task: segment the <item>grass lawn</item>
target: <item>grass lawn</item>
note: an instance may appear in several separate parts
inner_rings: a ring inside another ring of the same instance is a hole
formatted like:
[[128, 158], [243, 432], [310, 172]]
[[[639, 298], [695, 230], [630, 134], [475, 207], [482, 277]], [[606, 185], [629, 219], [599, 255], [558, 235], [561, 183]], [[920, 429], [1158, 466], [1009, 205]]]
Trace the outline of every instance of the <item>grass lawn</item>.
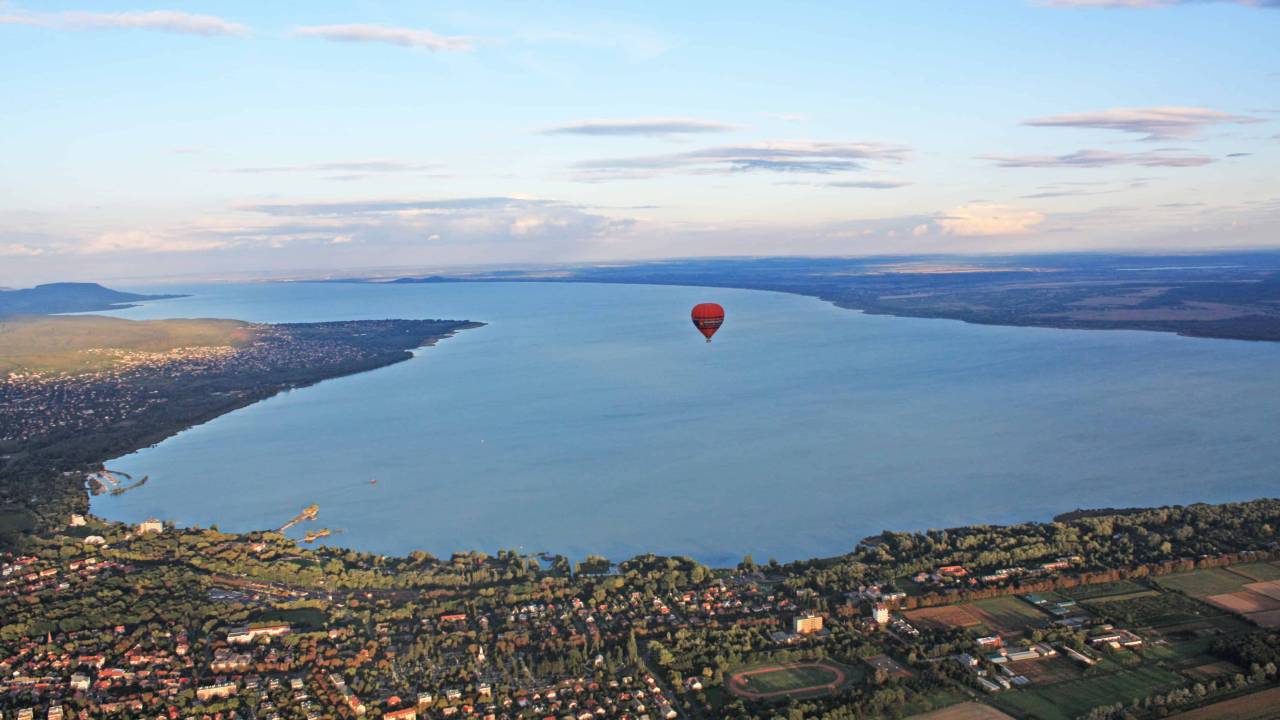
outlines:
[[1175, 673], [1157, 667], [1144, 667], [1073, 681], [1065, 682], [1042, 688], [1031, 688], [1004, 693], [998, 696], [997, 704], [1046, 720], [1073, 720], [1097, 706], [1119, 702], [1127, 704], [1134, 699], [1183, 685], [1185, 681]]
[[1194, 596], [1201, 597], [1235, 592], [1241, 589], [1244, 584], [1250, 581], [1239, 575], [1220, 568], [1213, 568], [1157, 578], [1157, 582], [1164, 587], [1181, 591]]

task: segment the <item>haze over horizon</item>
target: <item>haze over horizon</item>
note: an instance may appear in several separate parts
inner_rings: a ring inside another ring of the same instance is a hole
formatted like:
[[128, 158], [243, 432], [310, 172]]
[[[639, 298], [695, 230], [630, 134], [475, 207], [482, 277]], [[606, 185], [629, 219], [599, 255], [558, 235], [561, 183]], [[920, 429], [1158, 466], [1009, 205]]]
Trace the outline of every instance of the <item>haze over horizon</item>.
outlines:
[[6, 111], [0, 117], [7, 169], [0, 181], [0, 285], [21, 286], [52, 280], [374, 267], [574, 262], [687, 256], [1015, 253], [1072, 250], [1198, 251], [1278, 247], [1280, 140], [1280, 4], [1272, 0], [1005, 0], [978, 4], [935, 2], [657, 4], [601, 9], [554, 4], [317, 2], [295, 9], [252, 3], [0, 2], [0, 53], [5, 75]]

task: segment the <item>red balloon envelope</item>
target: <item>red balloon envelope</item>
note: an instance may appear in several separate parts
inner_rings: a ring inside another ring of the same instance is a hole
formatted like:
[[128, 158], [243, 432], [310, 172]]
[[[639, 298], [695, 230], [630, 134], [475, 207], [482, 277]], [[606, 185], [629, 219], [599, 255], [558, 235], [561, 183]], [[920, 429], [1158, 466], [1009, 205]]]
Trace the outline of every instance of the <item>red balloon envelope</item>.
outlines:
[[708, 343], [723, 323], [725, 315], [724, 309], [719, 304], [711, 303], [703, 303], [695, 306], [692, 311], [692, 321], [696, 328], [705, 336]]

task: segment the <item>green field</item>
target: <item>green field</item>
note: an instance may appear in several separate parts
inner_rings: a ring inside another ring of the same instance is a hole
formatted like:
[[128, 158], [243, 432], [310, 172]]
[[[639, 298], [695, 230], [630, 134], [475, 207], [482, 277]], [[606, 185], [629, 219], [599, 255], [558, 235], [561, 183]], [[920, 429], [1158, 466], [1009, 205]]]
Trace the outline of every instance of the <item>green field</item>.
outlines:
[[1120, 702], [1126, 704], [1135, 699], [1183, 685], [1185, 681], [1175, 673], [1157, 667], [1143, 667], [1079, 680], [1064, 682], [1041, 688], [1034, 687], [1002, 694], [997, 699], [998, 705], [1045, 720], [1073, 720], [1097, 706]]
[[1183, 592], [1193, 596], [1202, 597], [1239, 591], [1245, 583], [1251, 582], [1244, 577], [1221, 568], [1213, 568], [1161, 577], [1156, 580], [1161, 586]]
[[55, 316], [49, 317], [11, 319], [0, 322], [0, 375], [15, 370], [45, 372], [88, 372], [109, 367], [118, 362], [110, 356], [88, 351], [102, 349], [149, 352], [163, 352], [182, 347], [240, 346], [252, 340], [254, 330], [249, 324], [230, 320], [157, 320], [137, 321], [98, 316]]
[[1135, 582], [1127, 580], [1086, 585], [1059, 591], [1062, 595], [1078, 601], [1096, 598], [1130, 594], [1144, 591], [1149, 589]]

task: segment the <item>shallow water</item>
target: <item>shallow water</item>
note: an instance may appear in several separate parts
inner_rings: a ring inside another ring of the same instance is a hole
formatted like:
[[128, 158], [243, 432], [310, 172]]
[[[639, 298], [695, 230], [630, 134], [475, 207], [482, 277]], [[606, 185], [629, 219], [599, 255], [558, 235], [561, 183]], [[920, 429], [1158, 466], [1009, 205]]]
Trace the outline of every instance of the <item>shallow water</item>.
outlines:
[[[713, 564], [733, 564], [745, 554], [782, 560], [838, 554], [875, 532], [1041, 519], [1075, 508], [1240, 500], [1279, 494], [1280, 344], [1181, 338], [1169, 334], [976, 326], [950, 321], [868, 316], [805, 297], [756, 291], [623, 285], [513, 283], [408, 285], [278, 284], [192, 286], [190, 298], [157, 302], [117, 313], [128, 318], [222, 317], [279, 322], [395, 317], [469, 319], [487, 322], [397, 365], [287, 393], [230, 414], [108, 464], [151, 482], [122, 496], [94, 498], [94, 511], [130, 522], [151, 516], [236, 531], [276, 527], [312, 501], [322, 506], [317, 526], [343, 529], [328, 542], [383, 553], [510, 548], [623, 558], [643, 552], [690, 555]], [[727, 323], [709, 346], [688, 320], [689, 307], [704, 300], [725, 305]]]

